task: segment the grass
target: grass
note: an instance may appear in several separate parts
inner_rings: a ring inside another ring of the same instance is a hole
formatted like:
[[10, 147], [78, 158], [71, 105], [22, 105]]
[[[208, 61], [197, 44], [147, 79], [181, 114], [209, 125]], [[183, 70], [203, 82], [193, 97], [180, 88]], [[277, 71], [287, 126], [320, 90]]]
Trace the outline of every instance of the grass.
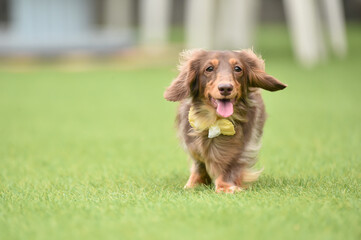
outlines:
[[82, 71], [71, 71], [46, 65], [23, 71], [0, 69], [0, 239], [210, 239], [361, 239], [361, 223], [361, 113], [360, 109], [361, 63], [360, 31], [351, 26], [349, 30], [349, 56], [343, 60], [331, 59], [312, 69], [302, 69], [288, 55], [289, 44], [280, 44], [280, 40], [287, 43], [283, 29], [265, 29], [262, 39], [258, 47], [267, 61], [267, 71], [290, 85], [284, 91], [273, 93], [263, 92], [269, 117], [265, 129], [263, 145], [258, 166], [263, 166], [265, 170], [259, 181], [246, 191], [235, 195], [216, 194], [213, 187], [202, 187], [189, 191], [182, 190], [188, 176], [187, 156], [179, 147], [173, 126], [176, 105], [162, 100], [163, 90], [176, 74], [174, 62], [161, 66], [129, 69], [101, 67]]

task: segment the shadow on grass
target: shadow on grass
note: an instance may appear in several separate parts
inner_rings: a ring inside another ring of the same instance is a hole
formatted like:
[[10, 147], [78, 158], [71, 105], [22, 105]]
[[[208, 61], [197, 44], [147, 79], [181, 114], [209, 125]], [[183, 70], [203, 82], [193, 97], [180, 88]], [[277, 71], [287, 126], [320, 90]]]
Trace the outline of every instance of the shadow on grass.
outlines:
[[280, 177], [276, 177], [268, 175], [264, 175], [259, 178], [259, 180], [252, 184], [251, 185], [252, 189], [255, 190], [267, 189], [278, 188], [278, 189], [287, 188], [294, 187], [292, 188], [299, 187], [315, 187], [319, 185], [319, 184], [316, 178], [307, 177], [303, 178], [295, 177], [286, 177], [284, 176]]

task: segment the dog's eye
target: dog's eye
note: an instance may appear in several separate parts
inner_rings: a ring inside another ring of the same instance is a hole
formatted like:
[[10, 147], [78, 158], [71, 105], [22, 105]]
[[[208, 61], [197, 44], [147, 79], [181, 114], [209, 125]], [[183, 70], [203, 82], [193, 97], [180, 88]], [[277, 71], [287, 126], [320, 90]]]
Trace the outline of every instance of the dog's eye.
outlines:
[[235, 66], [234, 69], [235, 72], [241, 72], [242, 70], [242, 68], [238, 66]]
[[214, 67], [212, 66], [208, 66], [210, 67], [206, 68], [207, 73], [208, 72], [212, 72], [214, 69]]

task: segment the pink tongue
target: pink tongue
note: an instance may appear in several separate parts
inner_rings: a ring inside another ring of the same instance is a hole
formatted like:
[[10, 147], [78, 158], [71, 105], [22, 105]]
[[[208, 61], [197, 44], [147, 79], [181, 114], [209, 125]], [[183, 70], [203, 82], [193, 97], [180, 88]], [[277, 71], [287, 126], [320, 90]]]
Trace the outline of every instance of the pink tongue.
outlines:
[[231, 116], [233, 113], [233, 105], [230, 101], [226, 101], [216, 100], [218, 106], [217, 107], [217, 113], [223, 117], [225, 118]]

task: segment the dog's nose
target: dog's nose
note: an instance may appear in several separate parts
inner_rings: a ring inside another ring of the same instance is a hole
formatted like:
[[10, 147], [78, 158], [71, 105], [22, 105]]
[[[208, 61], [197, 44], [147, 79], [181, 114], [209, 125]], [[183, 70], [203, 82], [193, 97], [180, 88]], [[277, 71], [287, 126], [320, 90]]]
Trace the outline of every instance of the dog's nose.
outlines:
[[221, 95], [226, 96], [230, 95], [233, 89], [233, 85], [228, 83], [221, 83], [223, 84], [219, 84], [218, 87], [219, 90]]

